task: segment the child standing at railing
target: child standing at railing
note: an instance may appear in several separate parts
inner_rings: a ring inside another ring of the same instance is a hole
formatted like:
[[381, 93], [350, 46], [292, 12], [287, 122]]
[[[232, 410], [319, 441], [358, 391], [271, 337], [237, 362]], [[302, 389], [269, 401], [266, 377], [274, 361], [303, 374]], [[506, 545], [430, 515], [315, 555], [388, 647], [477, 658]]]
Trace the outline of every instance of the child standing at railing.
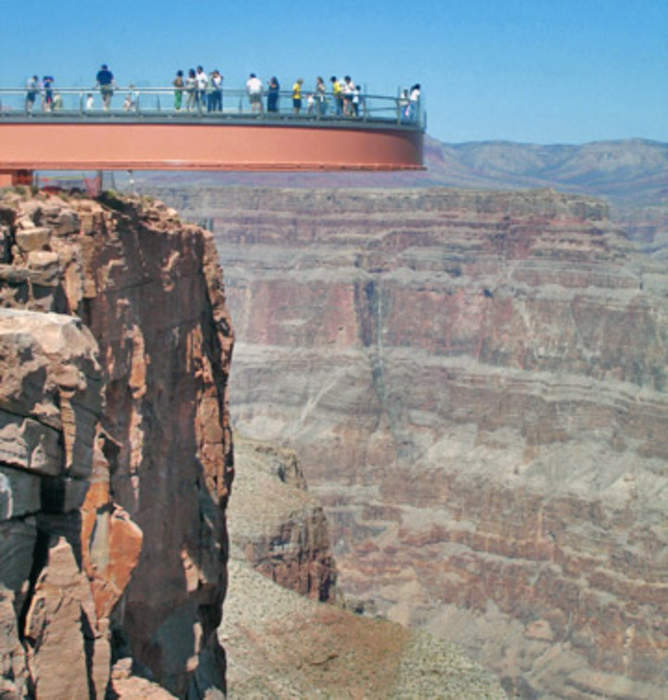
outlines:
[[124, 111], [128, 112], [131, 111], [136, 111], [139, 93], [134, 89], [134, 85], [130, 83], [129, 87], [129, 91], [124, 101], [123, 106]]

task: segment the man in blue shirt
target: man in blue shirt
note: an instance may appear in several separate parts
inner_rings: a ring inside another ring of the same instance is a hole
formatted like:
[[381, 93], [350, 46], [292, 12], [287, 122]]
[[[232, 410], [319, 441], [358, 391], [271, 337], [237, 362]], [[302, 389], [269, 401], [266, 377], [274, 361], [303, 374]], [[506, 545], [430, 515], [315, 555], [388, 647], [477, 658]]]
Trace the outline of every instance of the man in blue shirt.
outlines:
[[110, 107], [111, 98], [113, 94], [113, 88], [115, 84], [113, 73], [109, 70], [107, 65], [103, 64], [98, 72], [96, 76], [96, 87], [100, 88], [103, 105], [104, 110], [108, 111]]

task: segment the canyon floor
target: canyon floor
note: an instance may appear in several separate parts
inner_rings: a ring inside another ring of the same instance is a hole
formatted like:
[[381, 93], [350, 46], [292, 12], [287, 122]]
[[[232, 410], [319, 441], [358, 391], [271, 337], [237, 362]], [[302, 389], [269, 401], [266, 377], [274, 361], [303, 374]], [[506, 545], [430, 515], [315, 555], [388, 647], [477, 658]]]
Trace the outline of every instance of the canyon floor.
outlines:
[[[401, 625], [344, 610], [340, 600], [325, 604], [305, 594], [303, 580], [318, 559], [317, 552], [328, 555], [327, 533], [320, 504], [308, 492], [293, 452], [236, 436], [235, 443], [236, 476], [228, 511], [231, 538], [228, 588], [219, 635], [227, 656], [227, 696], [230, 700], [252, 698], [331, 698], [408, 699], [421, 698], [501, 700], [507, 696], [496, 679], [454, 646], [423, 632], [411, 631]], [[323, 529], [311, 526], [317, 522]]]

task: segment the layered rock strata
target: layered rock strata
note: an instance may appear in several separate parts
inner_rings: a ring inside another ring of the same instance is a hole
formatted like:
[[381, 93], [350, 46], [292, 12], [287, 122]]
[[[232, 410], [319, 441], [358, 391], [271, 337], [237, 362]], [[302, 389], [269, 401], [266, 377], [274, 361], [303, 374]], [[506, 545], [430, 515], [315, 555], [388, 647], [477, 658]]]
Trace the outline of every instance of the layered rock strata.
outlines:
[[216, 635], [226, 583], [227, 544], [224, 511], [232, 475], [231, 439], [227, 416], [227, 379], [232, 341], [219, 268], [210, 235], [194, 226], [184, 226], [165, 205], [107, 197], [94, 201], [74, 196], [31, 195], [23, 190], [5, 191], [0, 200], [0, 305], [15, 309], [1, 311], [2, 374], [0, 402], [0, 473], [3, 539], [0, 584], [2, 607], [2, 682], [8, 697], [101, 697], [113, 686], [116, 697], [137, 697], [138, 685], [151, 686], [155, 697], [168, 694], [143, 679], [132, 680], [128, 664], [111, 668], [118, 658], [132, 653], [134, 668], [180, 697], [213, 697], [224, 689], [224, 659]]
[[312, 492], [325, 503], [343, 593], [372, 601], [389, 618], [456, 640], [501, 674], [508, 689], [525, 697], [661, 697], [666, 645], [666, 305], [666, 269], [638, 256], [608, 220], [606, 206], [596, 200], [544, 191], [507, 193], [446, 190], [286, 190], [230, 188], [191, 194], [190, 213], [203, 205], [214, 223], [220, 257], [225, 267], [230, 307], [240, 341], [235, 354], [234, 414], [239, 430], [260, 439], [281, 441], [297, 450]]

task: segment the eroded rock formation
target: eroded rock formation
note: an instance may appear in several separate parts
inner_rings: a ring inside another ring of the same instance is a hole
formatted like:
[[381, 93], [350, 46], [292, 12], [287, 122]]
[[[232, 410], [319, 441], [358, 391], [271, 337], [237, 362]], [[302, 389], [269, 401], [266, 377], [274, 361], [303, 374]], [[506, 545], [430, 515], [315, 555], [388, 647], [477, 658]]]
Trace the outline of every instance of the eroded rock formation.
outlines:
[[308, 493], [303, 473], [294, 452], [271, 445], [242, 438], [235, 435], [235, 464], [240, 465], [235, 480], [235, 495], [228, 508], [228, 523], [232, 546], [239, 549], [253, 568], [282, 586], [322, 602], [336, 600], [336, 569], [329, 542], [328, 526], [321, 504]]
[[337, 606], [316, 601], [326, 593], [332, 598], [333, 569], [322, 508], [309, 496], [294, 452], [235, 436], [236, 485], [228, 507], [230, 538], [230, 583], [226, 599], [224, 619], [219, 631], [227, 652], [228, 700], [247, 698], [267, 698], [284, 699], [322, 697], [337, 698], [362, 697], [371, 700], [437, 698], [456, 700], [501, 700], [506, 697], [497, 679], [467, 658], [456, 647], [422, 632], [412, 631], [390, 622], [354, 614]]
[[[216, 253], [210, 235], [195, 226], [186, 226], [164, 205], [106, 197], [97, 202], [74, 196], [36, 195], [23, 190], [5, 191], [0, 202], [0, 305], [0, 436], [1, 556], [0, 577], [2, 688], [8, 698], [104, 697], [116, 659], [132, 653], [135, 668], [180, 697], [213, 697], [224, 688], [224, 658], [216, 635], [226, 583], [227, 543], [224, 512], [232, 475], [231, 439], [227, 416], [227, 381], [232, 341]], [[140, 685], [156, 697], [168, 695], [148, 679], [133, 679], [127, 663], [117, 665], [111, 681], [118, 698], [136, 697]]]
[[235, 353], [234, 412], [240, 431], [261, 439], [278, 441], [296, 448], [312, 491], [325, 503], [343, 591], [373, 601], [380, 613], [462, 643], [504, 677], [507, 687], [522, 696], [660, 698], [666, 645], [666, 417], [666, 270], [638, 256], [608, 221], [605, 205], [595, 200], [547, 191], [501, 193], [436, 190], [394, 191], [286, 190], [229, 188], [197, 194], [186, 204], [191, 216], [203, 206], [213, 220], [220, 257], [225, 267], [230, 308], [240, 342]]

